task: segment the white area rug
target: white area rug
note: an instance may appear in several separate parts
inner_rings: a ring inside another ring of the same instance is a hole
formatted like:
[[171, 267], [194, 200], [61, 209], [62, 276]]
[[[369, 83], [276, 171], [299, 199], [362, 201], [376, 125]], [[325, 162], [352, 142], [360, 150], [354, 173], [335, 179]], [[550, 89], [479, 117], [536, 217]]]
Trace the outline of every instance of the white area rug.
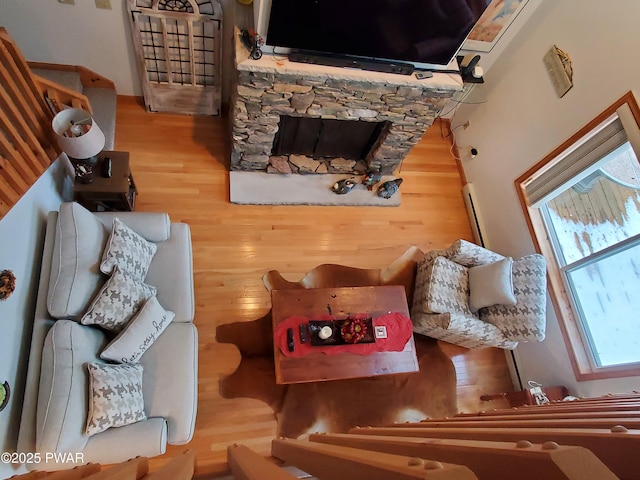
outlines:
[[[331, 205], [354, 206], [399, 206], [401, 202], [401, 189], [389, 199], [384, 199], [376, 196], [377, 184], [372, 191], [368, 191], [364, 185], [358, 184], [347, 194], [339, 195], [332, 192], [331, 188], [336, 181], [349, 177], [349, 175], [339, 174], [306, 175], [296, 174], [274, 174], [259, 172], [230, 171], [230, 201], [237, 204], [292, 205]], [[385, 176], [381, 183], [398, 177]], [[357, 181], [361, 181], [362, 177], [355, 177]]]

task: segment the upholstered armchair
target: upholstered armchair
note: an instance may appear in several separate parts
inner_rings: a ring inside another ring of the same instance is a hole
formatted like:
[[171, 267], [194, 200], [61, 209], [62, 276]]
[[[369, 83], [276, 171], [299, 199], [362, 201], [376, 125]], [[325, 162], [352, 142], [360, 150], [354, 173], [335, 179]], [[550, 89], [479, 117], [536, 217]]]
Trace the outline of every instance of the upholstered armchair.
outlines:
[[534, 254], [513, 260], [463, 240], [457, 240], [449, 249], [429, 251], [418, 264], [411, 313], [414, 332], [469, 348], [490, 347], [514, 349], [519, 342], [542, 341], [545, 335], [546, 313], [546, 262], [542, 255]]

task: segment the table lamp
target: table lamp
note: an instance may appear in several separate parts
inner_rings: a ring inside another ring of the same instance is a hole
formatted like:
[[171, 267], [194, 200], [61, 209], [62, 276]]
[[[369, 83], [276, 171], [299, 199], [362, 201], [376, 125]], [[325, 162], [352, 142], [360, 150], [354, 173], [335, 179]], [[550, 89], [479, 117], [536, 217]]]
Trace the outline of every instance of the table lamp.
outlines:
[[56, 114], [52, 121], [52, 127], [57, 136], [58, 145], [68, 156], [78, 171], [79, 167], [94, 167], [97, 163], [98, 159], [98, 155], [103, 149], [105, 145], [105, 137], [103, 133], [87, 111], [76, 108], [69, 108], [61, 111]]

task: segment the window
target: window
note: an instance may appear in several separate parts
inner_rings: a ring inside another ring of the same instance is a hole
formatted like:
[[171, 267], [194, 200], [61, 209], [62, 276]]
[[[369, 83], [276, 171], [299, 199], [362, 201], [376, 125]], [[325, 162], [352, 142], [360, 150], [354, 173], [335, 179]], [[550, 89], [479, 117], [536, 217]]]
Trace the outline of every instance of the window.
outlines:
[[550, 291], [577, 376], [580, 380], [640, 374], [640, 224], [640, 129], [638, 122], [640, 110], [633, 96], [630, 92], [516, 181], [522, 203], [539, 250], [545, 255], [549, 264]]

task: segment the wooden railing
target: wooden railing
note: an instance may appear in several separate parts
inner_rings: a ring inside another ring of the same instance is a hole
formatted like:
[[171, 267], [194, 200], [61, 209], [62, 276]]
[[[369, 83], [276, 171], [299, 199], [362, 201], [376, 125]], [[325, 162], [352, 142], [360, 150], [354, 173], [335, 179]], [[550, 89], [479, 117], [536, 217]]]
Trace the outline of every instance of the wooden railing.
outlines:
[[[637, 423], [640, 412], [640, 394], [626, 394], [498, 410], [377, 428], [357, 427], [344, 434], [313, 434], [305, 441], [276, 438], [271, 445], [273, 457], [325, 480], [416, 479], [463, 479], [467, 478], [488, 479], [516, 478], [520, 480], [538, 480], [573, 479], [577, 480], [640, 479], [640, 427]], [[268, 462], [239, 444], [228, 448], [229, 464], [237, 479], [292, 479], [287, 473], [269, 468], [270, 476], [254, 475], [258, 464]]]
[[85, 96], [43, 79], [34, 75], [14, 42], [4, 28], [0, 28], [0, 219], [12, 208], [38, 178], [61, 153], [55, 141], [55, 137], [51, 129], [51, 119], [66, 104], [91, 111], [89, 103]]

